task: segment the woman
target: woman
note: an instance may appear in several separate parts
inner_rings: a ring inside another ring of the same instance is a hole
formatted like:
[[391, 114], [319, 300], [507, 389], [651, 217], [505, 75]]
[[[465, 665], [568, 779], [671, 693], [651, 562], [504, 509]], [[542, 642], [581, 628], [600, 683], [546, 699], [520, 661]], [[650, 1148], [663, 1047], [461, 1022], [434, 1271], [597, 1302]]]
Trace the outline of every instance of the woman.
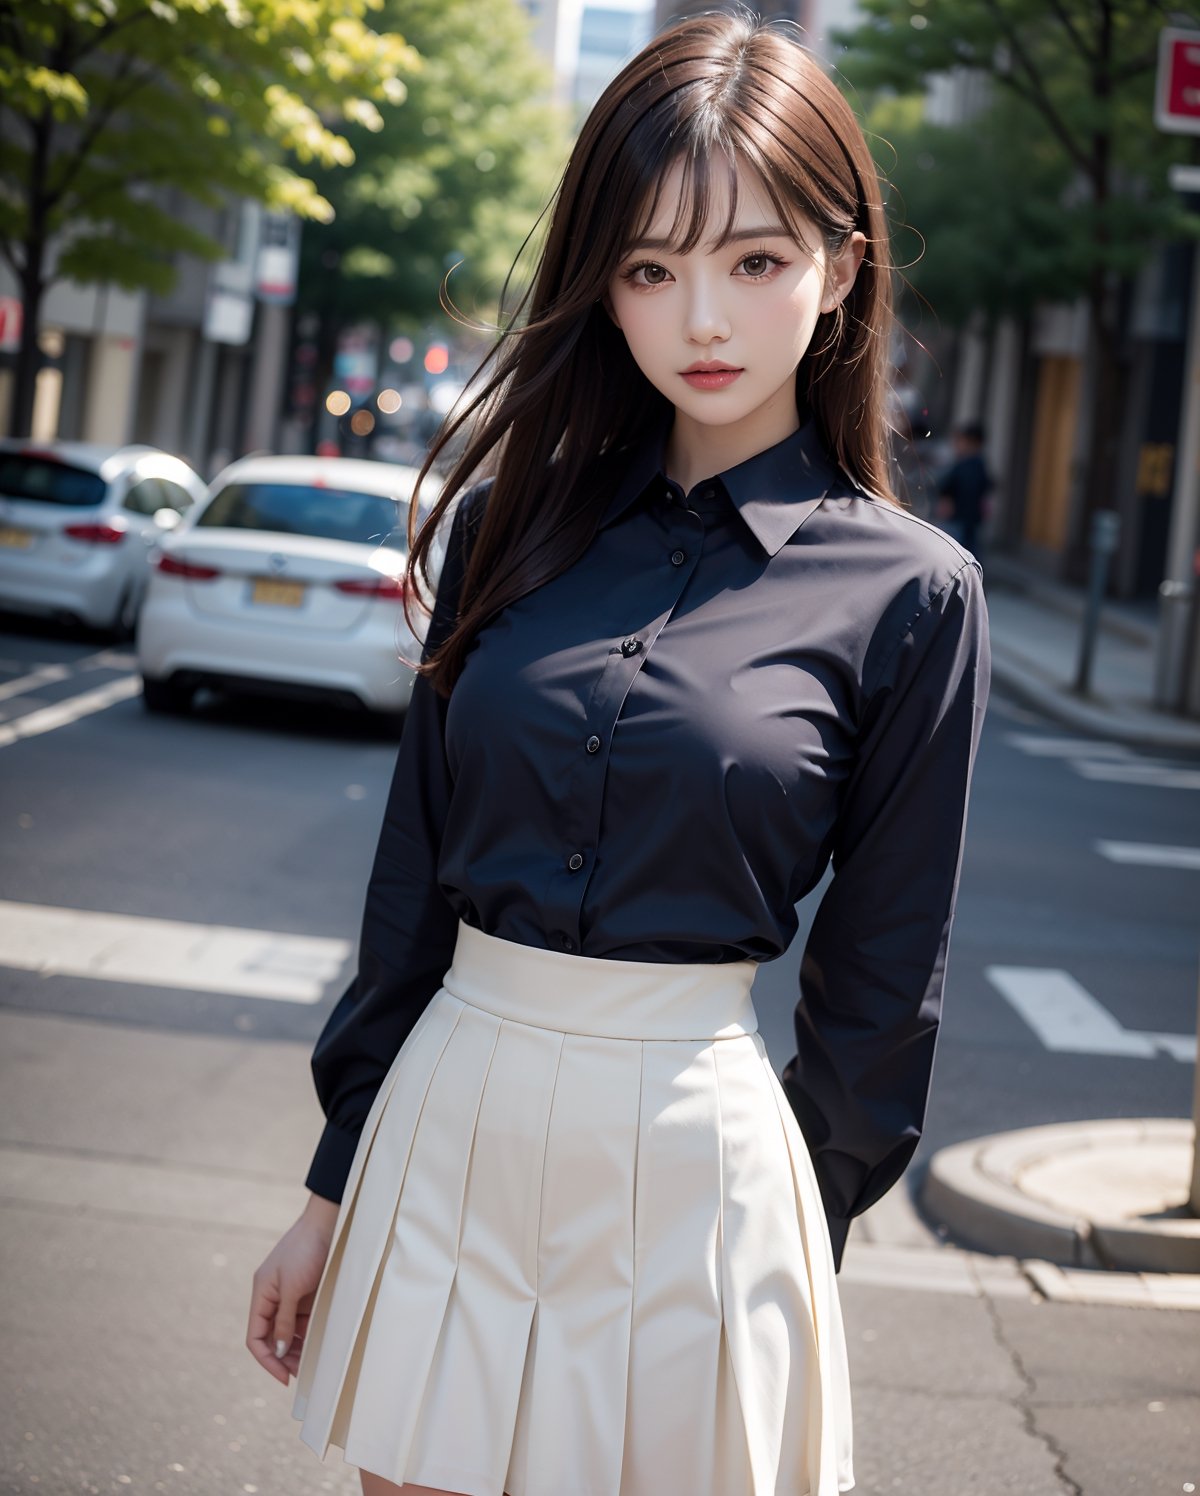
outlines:
[[[522, 326], [503, 338], [474, 432], [433, 517], [460, 495], [367, 897], [358, 974], [319, 1038], [312, 1064], [328, 1123], [309, 1174], [310, 1205], [257, 1272], [247, 1344], [279, 1381], [298, 1374], [294, 1413], [315, 1450], [341, 1447], [369, 1496], [435, 1491], [480, 1496], [830, 1496], [853, 1487], [849, 1369], [836, 1280], [849, 1222], [898, 1180], [920, 1136], [938, 1022], [969, 788], [990, 676], [986, 612], [975, 558], [891, 498], [884, 421], [890, 270], [876, 173], [852, 113], [809, 55], [783, 32], [711, 14], [671, 28], [621, 73], [590, 114], [562, 182]], [[758, 962], [781, 955], [831, 857], [834, 870], [803, 955], [794, 1058], [778, 1083], [757, 1032], [750, 992]], [[414, 540], [410, 582], [428, 551], [432, 522]]]

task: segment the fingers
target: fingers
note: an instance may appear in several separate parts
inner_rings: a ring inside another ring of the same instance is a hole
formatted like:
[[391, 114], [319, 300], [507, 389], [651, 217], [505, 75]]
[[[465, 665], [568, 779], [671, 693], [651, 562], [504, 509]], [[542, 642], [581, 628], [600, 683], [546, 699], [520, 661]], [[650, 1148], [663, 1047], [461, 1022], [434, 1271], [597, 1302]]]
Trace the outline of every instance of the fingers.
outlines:
[[[277, 1271], [265, 1264], [254, 1274], [246, 1340], [247, 1349], [267, 1372], [286, 1387], [298, 1366], [298, 1351], [293, 1351], [292, 1344], [296, 1327], [296, 1306], [294, 1301], [286, 1310]], [[277, 1350], [277, 1343], [286, 1335], [282, 1351]], [[287, 1315], [281, 1324], [280, 1313]], [[286, 1364], [290, 1354], [293, 1364]]]

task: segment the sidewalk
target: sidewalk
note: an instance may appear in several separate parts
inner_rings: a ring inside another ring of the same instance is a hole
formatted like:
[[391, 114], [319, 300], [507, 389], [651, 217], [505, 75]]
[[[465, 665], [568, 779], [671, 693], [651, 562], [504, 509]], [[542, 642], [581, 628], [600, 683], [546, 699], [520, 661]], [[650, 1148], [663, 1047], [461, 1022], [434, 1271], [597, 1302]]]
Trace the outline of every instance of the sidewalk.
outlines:
[[[1200, 1220], [1187, 1210], [1195, 1129], [1184, 1119], [1147, 1118], [1094, 1121], [1027, 1129], [973, 1139], [934, 1154], [923, 1182], [922, 1207], [961, 1243], [1017, 1258], [1040, 1291], [1052, 1298], [1200, 1308]], [[1076, 672], [1084, 608], [1083, 592], [1036, 576], [1007, 556], [985, 561], [995, 688], [1074, 732], [1180, 760], [1200, 757], [1200, 723], [1158, 711], [1152, 704], [1158, 607], [1153, 603], [1104, 603], [1093, 658], [1093, 695], [1085, 702], [1070, 688]]]
[[1085, 604], [1083, 591], [1042, 577], [1005, 555], [985, 557], [984, 567], [993, 652], [993, 678], [995, 685], [1017, 700], [1066, 727], [1154, 753], [1200, 759], [1200, 722], [1159, 710], [1153, 702], [1158, 605], [1152, 601], [1103, 603], [1094, 653], [1090, 697], [1079, 697], [1072, 689], [1078, 662]]

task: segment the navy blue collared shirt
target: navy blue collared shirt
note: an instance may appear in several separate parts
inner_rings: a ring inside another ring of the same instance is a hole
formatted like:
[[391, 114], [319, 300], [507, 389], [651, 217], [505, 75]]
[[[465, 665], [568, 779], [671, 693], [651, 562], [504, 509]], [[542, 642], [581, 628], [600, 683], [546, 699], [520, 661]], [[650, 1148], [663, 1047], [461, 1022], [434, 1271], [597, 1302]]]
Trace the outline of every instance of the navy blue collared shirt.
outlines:
[[[839, 471], [811, 418], [784, 442], [684, 493], [663, 475], [661, 436], [625, 457], [589, 547], [568, 570], [501, 611], [479, 633], [448, 701], [417, 678], [367, 894], [357, 974], [317, 1041], [312, 1068], [328, 1122], [306, 1182], [315, 1193], [339, 1200], [363, 1123], [384, 1074], [450, 965], [458, 919], [506, 941], [600, 958], [680, 962], [768, 961], [786, 950], [799, 928], [795, 905], [834, 867], [802, 956], [795, 1053], [782, 1078], [814, 1163], [839, 1268], [850, 1219], [881, 1197], [908, 1165], [923, 1126], [960, 872], [969, 790], [990, 681], [988, 622], [979, 561], [940, 529], [857, 487]], [[465, 495], [455, 515], [426, 649], [452, 625], [469, 547], [487, 500], [487, 483]]]

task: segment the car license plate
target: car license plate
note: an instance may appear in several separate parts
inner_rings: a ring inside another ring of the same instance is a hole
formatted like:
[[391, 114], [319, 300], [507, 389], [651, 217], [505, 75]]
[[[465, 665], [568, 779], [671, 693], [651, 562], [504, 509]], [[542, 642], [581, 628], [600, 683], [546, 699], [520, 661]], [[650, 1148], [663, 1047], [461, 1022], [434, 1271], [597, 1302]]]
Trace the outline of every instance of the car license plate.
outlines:
[[34, 537], [33, 532], [15, 527], [0, 526], [0, 545], [9, 547], [26, 549], [32, 546]]
[[253, 583], [252, 602], [258, 604], [298, 607], [303, 604], [306, 588], [303, 583], [266, 578], [256, 578]]

